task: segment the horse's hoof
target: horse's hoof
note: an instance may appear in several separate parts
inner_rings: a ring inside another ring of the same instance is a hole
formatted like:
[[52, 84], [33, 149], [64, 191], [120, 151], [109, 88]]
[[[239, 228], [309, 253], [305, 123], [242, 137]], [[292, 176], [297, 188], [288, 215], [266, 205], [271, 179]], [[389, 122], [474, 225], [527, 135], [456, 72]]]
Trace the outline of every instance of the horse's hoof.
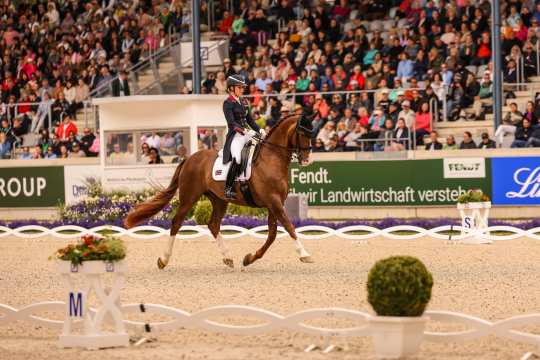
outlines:
[[312, 256], [304, 256], [306, 257], [301, 257], [299, 258], [301, 262], [306, 263], [314, 263], [314, 260], [310, 257]]
[[162, 258], [158, 258], [157, 263], [158, 268], [162, 270], [163, 269], [167, 266], [166, 265], [161, 259]]
[[227, 266], [231, 268], [234, 268], [234, 261], [231, 259], [227, 258], [223, 258], [223, 263]]
[[254, 262], [253, 257], [251, 254], [248, 254], [244, 257], [243, 262], [243, 266], [246, 267], [248, 266]]

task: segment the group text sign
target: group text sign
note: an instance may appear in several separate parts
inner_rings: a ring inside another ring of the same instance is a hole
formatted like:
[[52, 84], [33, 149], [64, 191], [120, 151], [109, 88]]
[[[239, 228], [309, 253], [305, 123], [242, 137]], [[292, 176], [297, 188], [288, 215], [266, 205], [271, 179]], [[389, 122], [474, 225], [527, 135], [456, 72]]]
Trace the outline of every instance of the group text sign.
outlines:
[[0, 208], [21, 207], [54, 207], [65, 200], [64, 183], [64, 169], [59, 165], [54, 167], [36, 167], [14, 168], [0, 168]]
[[[491, 184], [488, 176], [479, 176], [478, 166], [462, 165], [472, 168], [470, 177], [457, 165], [461, 172], [461, 176], [445, 176], [444, 164], [442, 158], [432, 160], [372, 161], [317, 162], [307, 167], [290, 167], [290, 193], [302, 193], [307, 196], [309, 205], [314, 206], [372, 206], [455, 205], [459, 195], [470, 189], [481, 189], [490, 196]], [[482, 168], [487, 168], [485, 174], [490, 174], [489, 161], [480, 158]]]
[[507, 205], [540, 205], [540, 157], [512, 157], [510, 158], [492, 158], [492, 168], [493, 194], [492, 201], [494, 204]]

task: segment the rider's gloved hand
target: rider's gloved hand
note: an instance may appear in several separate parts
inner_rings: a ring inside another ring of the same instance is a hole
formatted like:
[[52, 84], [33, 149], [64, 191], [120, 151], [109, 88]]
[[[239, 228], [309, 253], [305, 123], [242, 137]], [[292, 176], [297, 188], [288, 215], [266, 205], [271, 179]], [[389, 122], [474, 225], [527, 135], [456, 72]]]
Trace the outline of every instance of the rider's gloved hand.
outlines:
[[259, 132], [259, 134], [262, 136], [260, 137], [264, 139], [266, 136], [267, 135], [265, 130], [261, 128]]
[[255, 137], [257, 136], [257, 132], [251, 129], [247, 131], [247, 135], [251, 138]]

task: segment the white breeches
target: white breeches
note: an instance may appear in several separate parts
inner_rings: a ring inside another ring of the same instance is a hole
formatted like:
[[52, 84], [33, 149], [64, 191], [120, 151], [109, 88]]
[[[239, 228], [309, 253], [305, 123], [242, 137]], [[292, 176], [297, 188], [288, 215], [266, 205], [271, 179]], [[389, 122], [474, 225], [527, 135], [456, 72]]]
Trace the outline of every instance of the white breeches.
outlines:
[[239, 134], [241, 133], [236, 133], [233, 138], [231, 145], [230, 151], [233, 158], [237, 164], [240, 164], [241, 160], [241, 152], [246, 142], [250, 140], [250, 136], [246, 134], [245, 135]]
[[506, 134], [515, 134], [516, 130], [516, 126], [503, 124], [498, 127], [495, 133], [495, 138], [498, 144], [502, 144], [503, 141]]

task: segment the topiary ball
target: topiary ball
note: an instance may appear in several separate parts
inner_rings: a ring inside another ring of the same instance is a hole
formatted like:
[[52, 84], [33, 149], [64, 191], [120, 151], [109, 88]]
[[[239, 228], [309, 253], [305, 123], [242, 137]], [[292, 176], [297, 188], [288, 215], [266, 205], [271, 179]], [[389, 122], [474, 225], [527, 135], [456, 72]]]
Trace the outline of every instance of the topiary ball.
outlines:
[[210, 222], [213, 209], [212, 206], [211, 202], [208, 200], [202, 200], [198, 202], [197, 203], [193, 213], [193, 217], [197, 224], [200, 225], [206, 225]]
[[379, 261], [371, 268], [368, 277], [367, 287], [368, 295], [368, 301], [379, 316], [421, 316], [430, 300], [433, 283], [432, 275], [421, 261], [413, 257], [407, 256], [394, 256]]

